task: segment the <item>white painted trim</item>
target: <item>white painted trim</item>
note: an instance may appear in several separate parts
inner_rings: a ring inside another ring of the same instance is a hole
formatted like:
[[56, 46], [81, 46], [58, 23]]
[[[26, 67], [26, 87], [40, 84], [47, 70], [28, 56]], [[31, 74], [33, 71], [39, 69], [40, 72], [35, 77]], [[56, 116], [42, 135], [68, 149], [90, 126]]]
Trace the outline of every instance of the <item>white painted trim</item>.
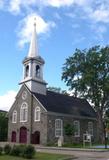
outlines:
[[[27, 122], [28, 120], [28, 106], [27, 102], [23, 102], [21, 105], [20, 110], [20, 122]], [[21, 111], [25, 108], [22, 106], [25, 104], [27, 106], [25, 107], [27, 109], [25, 117], [26, 117], [24, 121], [23, 118], [24, 118], [22, 114], [24, 113]], [[23, 109], [22, 109], [22, 108], [23, 108]]]
[[17, 123], [17, 111], [15, 109], [12, 114], [12, 123]]
[[[77, 127], [77, 131], [74, 131], [74, 138], [75, 137], [80, 137], [80, 121], [76, 120], [75, 119], [73, 123], [74, 127], [76, 122]], [[79, 134], [75, 134], [77, 132]]]
[[[63, 136], [63, 120], [61, 119], [55, 119], [55, 137], [58, 137]], [[61, 127], [57, 129], [56, 126], [56, 121], [60, 121], [61, 123]], [[56, 131], [58, 130], [61, 131], [61, 135], [56, 135]]]
[[[94, 132], [93, 127], [93, 123], [94, 122], [90, 121], [88, 123], [88, 132], [92, 137], [93, 135], [93, 130]], [[91, 133], [92, 131], [92, 135], [89, 130], [92, 130]]]
[[[40, 121], [41, 115], [40, 107], [38, 105], [36, 108], [35, 106], [34, 115], [34, 120], [35, 122]], [[36, 112], [38, 112], [39, 116], [38, 114], [38, 119], [35, 118], [37, 118], [36, 115], [37, 115]]]

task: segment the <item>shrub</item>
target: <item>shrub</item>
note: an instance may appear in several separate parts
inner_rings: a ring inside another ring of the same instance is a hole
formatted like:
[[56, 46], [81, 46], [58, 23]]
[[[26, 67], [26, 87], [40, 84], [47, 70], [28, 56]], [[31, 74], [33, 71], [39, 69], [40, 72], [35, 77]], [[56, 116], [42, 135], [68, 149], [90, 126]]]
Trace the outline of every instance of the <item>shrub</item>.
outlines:
[[11, 146], [8, 144], [7, 143], [4, 147], [4, 153], [6, 154], [10, 154], [11, 150]]
[[68, 125], [67, 123], [64, 127], [65, 133], [67, 136], [72, 136], [74, 132], [74, 126], [72, 126], [72, 125], [68, 123]]
[[19, 145], [19, 149], [20, 153], [19, 156], [23, 157], [24, 155], [24, 153], [26, 145]]
[[19, 156], [20, 154], [20, 150], [19, 146], [14, 145], [12, 149], [10, 154], [14, 156]]
[[35, 153], [35, 148], [31, 145], [29, 145], [25, 147], [24, 153], [24, 157], [28, 159], [30, 159], [34, 157]]
[[2, 155], [3, 149], [0, 145], [0, 155]]

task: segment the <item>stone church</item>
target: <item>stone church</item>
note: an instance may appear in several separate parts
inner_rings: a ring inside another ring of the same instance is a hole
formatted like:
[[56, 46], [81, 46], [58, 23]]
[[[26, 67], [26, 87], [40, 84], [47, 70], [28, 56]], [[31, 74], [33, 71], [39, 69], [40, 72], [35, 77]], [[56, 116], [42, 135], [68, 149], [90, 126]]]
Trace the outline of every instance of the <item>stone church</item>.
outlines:
[[10, 142], [39, 144], [43, 145], [56, 143], [60, 137], [63, 137], [63, 140], [65, 143], [69, 141], [70, 137], [65, 134], [65, 125], [69, 124], [74, 127], [74, 132], [72, 135], [72, 142], [78, 143], [83, 141], [83, 134], [87, 132], [91, 134], [92, 140], [97, 140], [97, 124], [96, 113], [90, 105], [86, 100], [63, 94], [57, 93], [50, 91], [48, 91], [46, 87], [47, 83], [43, 78], [44, 59], [39, 55], [37, 41], [36, 24], [34, 23], [30, 46], [29, 51], [27, 57], [23, 61], [23, 79], [20, 83], [21, 87], [17, 95], [14, 103], [9, 111], [8, 140]]

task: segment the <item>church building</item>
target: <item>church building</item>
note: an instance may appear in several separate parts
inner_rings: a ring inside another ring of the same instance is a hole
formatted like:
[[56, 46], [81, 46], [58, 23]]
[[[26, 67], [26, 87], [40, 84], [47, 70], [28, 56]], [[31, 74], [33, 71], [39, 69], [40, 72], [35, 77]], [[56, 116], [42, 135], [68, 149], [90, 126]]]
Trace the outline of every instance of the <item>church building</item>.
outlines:
[[[46, 86], [47, 84], [43, 76], [43, 69], [45, 62], [43, 58], [39, 54], [37, 40], [36, 27], [36, 23], [34, 23], [30, 46], [29, 51], [27, 57], [23, 61], [23, 78], [20, 83], [21, 87], [12, 106], [9, 111], [8, 138], [8, 142], [31, 144], [39, 144], [43, 145], [52, 144], [56, 144], [59, 138], [63, 136], [63, 141], [66, 143], [70, 141], [72, 136], [72, 142], [79, 143], [83, 141], [83, 135], [86, 131], [90, 134], [93, 141], [97, 140], [97, 123], [96, 114], [94, 110], [86, 100], [63, 94], [57, 93], [52, 91], [48, 91]], [[74, 131], [71, 137], [67, 135], [66, 136], [65, 127], [68, 123], [69, 124], [74, 127]]]

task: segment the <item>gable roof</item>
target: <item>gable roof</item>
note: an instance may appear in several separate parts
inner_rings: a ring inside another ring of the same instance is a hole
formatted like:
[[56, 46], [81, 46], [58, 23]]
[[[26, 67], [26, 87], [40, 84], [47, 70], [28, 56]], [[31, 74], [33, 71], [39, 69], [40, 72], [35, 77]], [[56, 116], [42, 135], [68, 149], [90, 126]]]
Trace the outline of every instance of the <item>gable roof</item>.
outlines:
[[40, 102], [46, 109], [48, 111], [59, 113], [68, 114], [76, 116], [81, 116], [93, 118], [96, 118], [96, 114], [94, 110], [88, 102], [84, 99], [82, 99], [66, 95], [50, 91], [49, 92], [48, 90], [46, 95], [39, 94], [37, 93], [33, 93], [33, 94]]

